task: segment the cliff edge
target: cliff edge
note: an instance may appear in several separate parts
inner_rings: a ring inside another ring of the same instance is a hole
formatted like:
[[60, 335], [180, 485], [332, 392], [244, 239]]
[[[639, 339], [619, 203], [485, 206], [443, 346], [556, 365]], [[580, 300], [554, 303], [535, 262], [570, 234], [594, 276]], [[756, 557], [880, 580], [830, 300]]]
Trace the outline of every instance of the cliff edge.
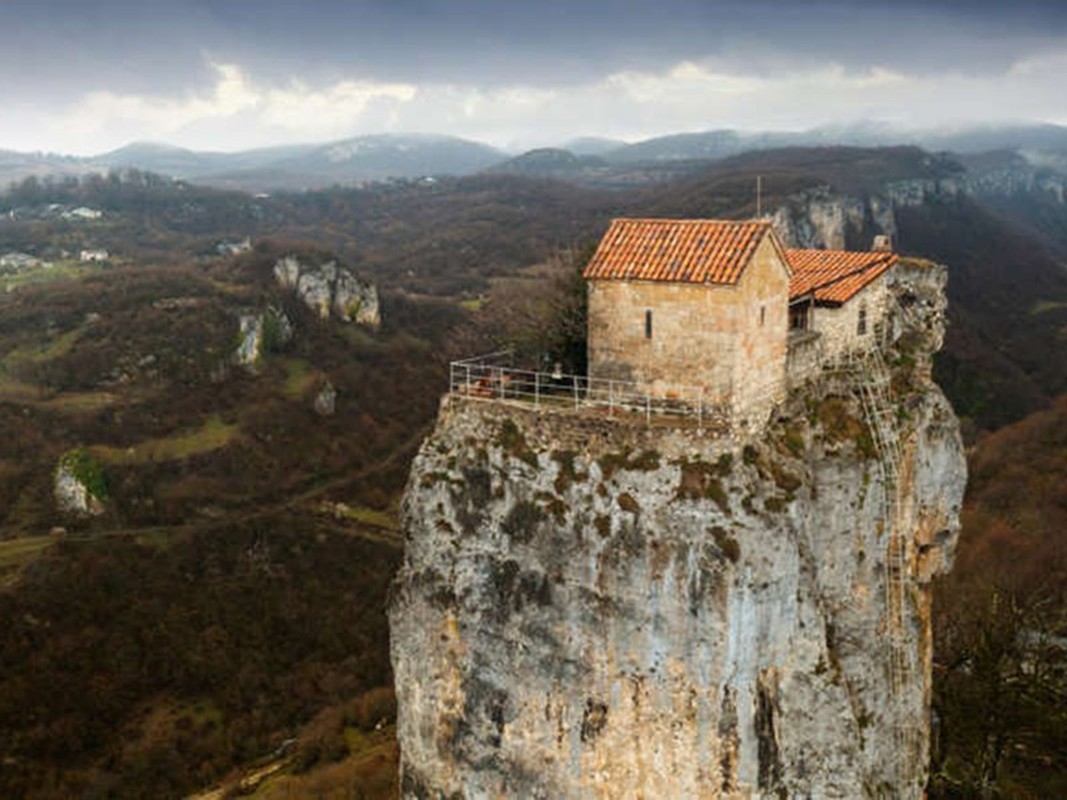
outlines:
[[[884, 353], [831, 366], [791, 392], [761, 435], [747, 438], [711, 434], [692, 426], [651, 427], [589, 413], [555, 412], [447, 396], [435, 428], [414, 462], [403, 509], [406, 550], [389, 608], [404, 797], [919, 797], [926, 780], [930, 683], [930, 579], [951, 566], [966, 475], [957, 418], [930, 376], [930, 357], [943, 338], [944, 271], [919, 264], [894, 286], [895, 309]], [[869, 387], [874, 371], [884, 378], [880, 407]]]

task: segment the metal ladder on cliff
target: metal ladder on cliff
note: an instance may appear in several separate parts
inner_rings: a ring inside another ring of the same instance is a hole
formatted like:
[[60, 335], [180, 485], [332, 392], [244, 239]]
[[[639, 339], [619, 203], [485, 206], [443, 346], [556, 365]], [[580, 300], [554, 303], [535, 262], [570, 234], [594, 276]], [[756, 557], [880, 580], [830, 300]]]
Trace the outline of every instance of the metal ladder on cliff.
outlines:
[[917, 759], [916, 732], [907, 724], [903, 700], [906, 682], [914, 672], [912, 649], [905, 634], [907, 616], [906, 593], [908, 579], [906, 538], [898, 523], [901, 510], [899, 480], [903, 454], [897, 423], [897, 410], [892, 400], [889, 371], [879, 349], [872, 348], [861, 353], [855, 363], [857, 384], [861, 401], [883, 477], [880, 501], [882, 506], [883, 532], [887, 536], [885, 560], [885, 634], [892, 723], [900, 788], [912, 773], [910, 761]]

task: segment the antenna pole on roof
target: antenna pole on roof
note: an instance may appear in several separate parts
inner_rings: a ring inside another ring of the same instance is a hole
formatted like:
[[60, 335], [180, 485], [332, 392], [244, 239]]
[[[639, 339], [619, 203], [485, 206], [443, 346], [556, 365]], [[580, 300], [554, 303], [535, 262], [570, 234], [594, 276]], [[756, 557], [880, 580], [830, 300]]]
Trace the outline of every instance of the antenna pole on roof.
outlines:
[[756, 183], [756, 219], [760, 219], [762, 216], [761, 210], [762, 192], [762, 176], [757, 174]]

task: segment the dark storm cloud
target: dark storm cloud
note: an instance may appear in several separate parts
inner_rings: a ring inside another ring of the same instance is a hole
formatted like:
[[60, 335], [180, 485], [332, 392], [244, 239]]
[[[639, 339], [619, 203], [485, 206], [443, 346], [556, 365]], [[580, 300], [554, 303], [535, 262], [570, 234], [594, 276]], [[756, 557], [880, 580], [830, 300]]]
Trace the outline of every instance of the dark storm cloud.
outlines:
[[345, 3], [266, 0], [255, 5], [213, 2], [199, 2], [195, 8], [230, 32], [234, 43], [267, 62], [333, 63], [408, 79], [475, 79], [487, 82], [521, 79], [552, 83], [567, 79], [583, 80], [609, 70], [657, 68], [683, 60], [722, 54], [741, 61], [755, 42], [785, 58], [825, 59], [828, 54], [849, 65], [906, 64], [915, 69], [937, 69], [964, 60], [963, 69], [997, 68], [1051, 36], [1067, 32], [1067, 3], [1044, 0], [1020, 0], [1015, 3], [950, 0], [857, 3], [829, 0], [627, 0], [508, 2], [488, 0], [419, 0]]
[[187, 146], [235, 148], [284, 142], [333, 139], [369, 132], [430, 129], [501, 143], [552, 142], [577, 134], [604, 134], [626, 138], [726, 126], [783, 130], [871, 119], [912, 127], [981, 118], [1065, 121], [1067, 114], [1061, 79], [1067, 64], [1067, 0], [903, 0], [857, 3], [844, 0], [664, 0], [300, 0], [168, 0], [0, 0], [0, 147], [94, 152], [137, 138], [162, 139]]
[[357, 73], [381, 79], [463, 81], [487, 85], [519, 80], [547, 85], [586, 80], [620, 69], [657, 69], [685, 59], [720, 58], [754, 71], [792, 60], [807, 64], [830, 58], [847, 66], [881, 65], [919, 71], [955, 66], [966, 71], [998, 69], [1067, 30], [1067, 3], [1044, 0], [1018, 0], [1012, 3], [966, 0], [900, 0], [896, 3], [770, 0], [715, 2], [704, 0], [629, 0], [510, 2], [487, 0], [363, 0], [359, 2], [272, 0], [245, 1], [175, 0], [163, 4], [118, 0], [6, 0], [0, 7], [0, 67], [51, 96], [62, 97], [97, 86], [119, 91], [165, 91], [204, 82], [207, 59], [242, 63], [271, 78], [297, 74], [312, 80]]
[[211, 71], [200, 54], [200, 45], [224, 40], [212, 15], [184, 2], [162, 8], [149, 3], [109, 2], [73, 2], [69, 0], [5, 0], [0, 6], [0, 67], [14, 79], [0, 93], [36, 92], [51, 99], [66, 100], [92, 88], [112, 87], [120, 90], [171, 89], [205, 77]]

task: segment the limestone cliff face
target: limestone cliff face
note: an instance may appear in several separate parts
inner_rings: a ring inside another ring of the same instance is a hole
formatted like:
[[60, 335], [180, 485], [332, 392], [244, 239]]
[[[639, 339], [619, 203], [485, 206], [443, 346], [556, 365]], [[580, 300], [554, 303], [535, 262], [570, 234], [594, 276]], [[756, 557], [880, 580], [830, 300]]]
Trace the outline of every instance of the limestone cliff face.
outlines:
[[101, 514], [105, 511], [106, 491], [101, 470], [96, 460], [83, 449], [79, 448], [67, 452], [60, 458], [53, 476], [53, 492], [57, 508], [61, 513], [82, 518]]
[[234, 362], [255, 372], [259, 367], [262, 360], [268, 352], [287, 343], [293, 337], [293, 325], [283, 311], [273, 306], [263, 312], [239, 315], [239, 334], [233, 357]]
[[1030, 194], [1043, 195], [1061, 204], [1067, 201], [1067, 177], [1038, 163], [1032, 163], [1020, 156], [1005, 163], [961, 173], [953, 177], [907, 179], [887, 182], [877, 191], [858, 197], [834, 192], [828, 187], [818, 187], [795, 194], [771, 214], [771, 221], [783, 242], [792, 247], [825, 249], [866, 249], [870, 244], [869, 235], [876, 233], [889, 235], [895, 241], [897, 233], [896, 210], [940, 202], [963, 195], [984, 198]]
[[[846, 238], [849, 232], [863, 230], [869, 215], [867, 204], [861, 199], [833, 193], [827, 188], [820, 188], [799, 193], [774, 212], [771, 219], [776, 231], [783, 242], [792, 247], [820, 249], [847, 249]], [[889, 215], [881, 214], [878, 221], [880, 232], [895, 234], [895, 221], [890, 211]]]
[[350, 322], [376, 329], [381, 323], [379, 297], [375, 285], [356, 278], [351, 272], [332, 261], [316, 266], [303, 264], [294, 256], [286, 256], [277, 261], [273, 270], [276, 281], [280, 287], [294, 291], [308, 307], [323, 319], [334, 318], [343, 322]]
[[[966, 469], [956, 419], [929, 375], [929, 352], [941, 342], [936, 307], [913, 299], [911, 304], [934, 312], [912, 317], [890, 355], [903, 456], [890, 491], [850, 376], [831, 374], [794, 393], [762, 437], [744, 440], [581, 415], [544, 413], [478, 401], [445, 400], [437, 424], [415, 462], [403, 507], [407, 554], [391, 599], [390, 618], [404, 797], [895, 797], [918, 798], [925, 781], [930, 677], [930, 578], [951, 565]], [[896, 617], [888, 610], [889, 540], [893, 530], [903, 533], [902, 612]], [[906, 665], [892, 665], [894, 634], [908, 652]]]

